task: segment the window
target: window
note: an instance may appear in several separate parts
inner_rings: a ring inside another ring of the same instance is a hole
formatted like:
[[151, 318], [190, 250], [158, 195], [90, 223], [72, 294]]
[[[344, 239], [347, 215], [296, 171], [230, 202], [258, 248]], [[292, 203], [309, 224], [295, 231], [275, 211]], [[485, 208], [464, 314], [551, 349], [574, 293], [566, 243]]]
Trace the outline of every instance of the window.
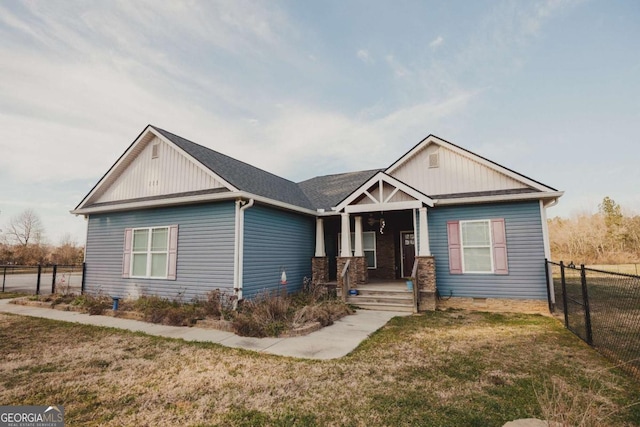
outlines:
[[168, 227], [161, 228], [135, 229], [133, 231], [132, 265], [131, 270], [131, 277], [138, 277], [165, 278], [167, 274], [168, 246]]
[[[367, 262], [368, 269], [377, 269], [376, 252], [376, 238], [374, 230], [369, 232], [363, 232], [363, 252]], [[355, 233], [351, 233], [351, 250], [352, 256], [355, 251]], [[338, 237], [338, 254], [341, 250], [341, 235], [339, 232]]]
[[493, 264], [491, 246], [490, 220], [483, 220], [479, 221], [460, 221], [461, 235], [461, 245], [463, 265], [463, 271], [469, 273], [473, 272], [478, 273], [489, 273], [493, 271]]
[[125, 231], [125, 245], [123, 263], [123, 277], [165, 279], [176, 280], [177, 254], [177, 225], [173, 226], [127, 229]]
[[151, 156], [152, 159], [155, 159], [159, 157], [159, 152], [160, 144], [158, 143], [152, 145], [152, 149]]
[[478, 273], [508, 274], [508, 265], [505, 226], [505, 219], [488, 219], [484, 220], [450, 221], [447, 224], [450, 273], [455, 274]]

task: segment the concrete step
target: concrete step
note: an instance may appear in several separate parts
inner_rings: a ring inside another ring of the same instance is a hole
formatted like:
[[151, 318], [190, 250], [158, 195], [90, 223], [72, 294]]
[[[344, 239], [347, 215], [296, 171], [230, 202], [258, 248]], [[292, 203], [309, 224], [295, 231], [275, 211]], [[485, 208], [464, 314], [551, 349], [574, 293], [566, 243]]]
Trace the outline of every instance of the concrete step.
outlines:
[[405, 295], [412, 299], [413, 292], [406, 289], [407, 288], [401, 289], [397, 289], [375, 288], [370, 288], [359, 286], [357, 289], [359, 295], [366, 296], [403, 296]]
[[409, 305], [403, 304], [396, 304], [374, 303], [349, 302], [359, 307], [359, 308], [371, 310], [388, 311], [409, 312], [413, 312], [413, 304]]
[[372, 303], [387, 304], [391, 304], [408, 305], [413, 306], [413, 296], [409, 294], [410, 295], [369, 295], [347, 296], [347, 302], [358, 305], [359, 304]]

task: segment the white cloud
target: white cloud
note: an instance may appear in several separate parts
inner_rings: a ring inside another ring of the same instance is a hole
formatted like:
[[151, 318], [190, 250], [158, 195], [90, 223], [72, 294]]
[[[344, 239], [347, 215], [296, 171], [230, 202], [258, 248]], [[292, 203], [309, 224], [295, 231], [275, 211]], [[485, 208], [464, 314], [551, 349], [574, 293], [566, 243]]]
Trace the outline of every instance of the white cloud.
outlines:
[[358, 59], [365, 63], [373, 63], [373, 59], [370, 54], [368, 50], [364, 49], [361, 49], [357, 51], [356, 55]]
[[403, 65], [392, 55], [388, 55], [384, 58], [393, 71], [395, 76], [400, 78], [405, 77], [412, 74], [410, 70]]
[[429, 43], [429, 45], [432, 49], [436, 49], [444, 43], [444, 39], [443, 37], [439, 35], [433, 40]]

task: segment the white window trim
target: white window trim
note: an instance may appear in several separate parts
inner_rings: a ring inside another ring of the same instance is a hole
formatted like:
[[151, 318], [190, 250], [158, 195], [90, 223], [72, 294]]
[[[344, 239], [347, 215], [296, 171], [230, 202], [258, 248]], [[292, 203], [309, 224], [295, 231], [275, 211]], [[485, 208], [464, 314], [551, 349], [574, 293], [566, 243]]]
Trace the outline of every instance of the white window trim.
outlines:
[[[485, 220], [463, 220], [459, 221], [460, 250], [462, 267], [462, 274], [495, 274], [495, 270], [493, 250], [493, 237], [491, 219]], [[488, 248], [489, 250], [491, 267], [489, 271], [479, 271], [467, 270], [465, 262], [465, 249], [482, 248]], [[465, 245], [464, 241], [463, 224], [468, 224], [471, 223], [484, 223], [488, 224], [489, 234], [489, 245]]]
[[[368, 249], [364, 247], [364, 237], [363, 240], [363, 253], [368, 252], [373, 252], [374, 266], [368, 266], [368, 270], [377, 269], [377, 245], [375, 231], [362, 231], [363, 238], [365, 234], [373, 234], [373, 249]], [[350, 252], [353, 257], [355, 249], [354, 244], [355, 246], [355, 233], [351, 231], [351, 243], [352, 247]], [[338, 233], [338, 254], [340, 254], [341, 248], [341, 233]]]
[[[151, 279], [156, 279], [160, 280], [168, 278], [169, 255], [170, 239], [170, 226], [161, 226], [159, 227], [147, 227], [133, 228], [132, 231], [130, 273], [130, 278]], [[152, 251], [152, 246], [151, 248], [152, 240], [153, 230], [160, 230], [164, 228], [167, 232], [167, 241], [166, 250], [162, 251]], [[151, 271], [152, 255], [155, 254], [166, 254], [166, 259], [164, 272], [164, 276], [151, 276]], [[135, 261], [134, 260], [136, 254], [143, 254], [143, 253], [147, 255], [146, 275], [142, 276], [135, 276], [133, 273]], [[143, 252], [141, 251], [135, 251], [134, 241], [135, 243], [135, 232], [140, 230], [147, 230], [148, 232], [147, 250]]]

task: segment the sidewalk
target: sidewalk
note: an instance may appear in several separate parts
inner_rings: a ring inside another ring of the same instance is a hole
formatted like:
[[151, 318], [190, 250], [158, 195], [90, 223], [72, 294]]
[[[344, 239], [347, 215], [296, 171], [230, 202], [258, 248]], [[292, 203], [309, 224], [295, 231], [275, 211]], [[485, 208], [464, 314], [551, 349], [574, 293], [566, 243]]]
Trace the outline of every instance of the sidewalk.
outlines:
[[370, 335], [383, 326], [393, 317], [410, 315], [409, 313], [363, 310], [359, 310], [353, 315], [347, 316], [337, 321], [332, 325], [304, 336], [283, 338], [262, 338], [242, 337], [230, 332], [194, 327], [181, 327], [160, 325], [140, 321], [103, 316], [91, 316], [87, 314], [11, 304], [6, 300], [0, 300], [0, 312], [105, 327], [110, 327], [164, 337], [188, 341], [211, 342], [234, 348], [239, 348], [283, 356], [322, 360], [339, 358], [348, 354]]

